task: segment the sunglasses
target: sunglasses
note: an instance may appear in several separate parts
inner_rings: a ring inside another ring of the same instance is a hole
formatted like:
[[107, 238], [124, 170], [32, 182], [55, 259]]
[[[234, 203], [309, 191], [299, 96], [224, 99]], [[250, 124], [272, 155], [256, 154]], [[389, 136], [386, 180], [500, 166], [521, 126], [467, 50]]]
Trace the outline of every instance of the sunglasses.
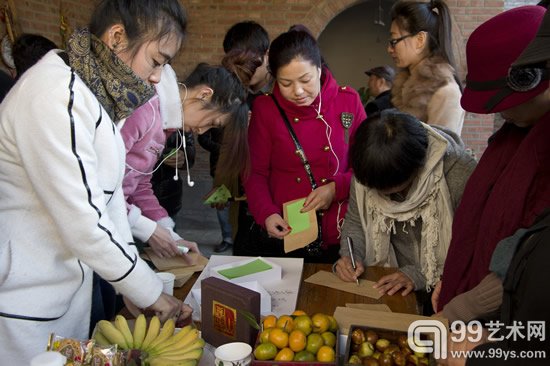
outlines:
[[395, 48], [397, 44], [407, 38], [415, 36], [418, 33], [413, 33], [415, 34], [408, 34], [398, 38], [388, 40], [388, 46], [392, 48], [393, 49]]

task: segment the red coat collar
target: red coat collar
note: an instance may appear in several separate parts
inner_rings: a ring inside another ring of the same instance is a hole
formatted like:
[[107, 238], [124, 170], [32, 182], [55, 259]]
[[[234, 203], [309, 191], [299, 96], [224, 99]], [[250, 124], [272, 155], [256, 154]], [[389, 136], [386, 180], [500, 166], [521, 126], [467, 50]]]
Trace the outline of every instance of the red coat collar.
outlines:
[[[284, 110], [287, 114], [288, 118], [292, 118], [298, 116], [301, 118], [315, 118], [317, 115], [316, 109], [319, 104], [319, 95], [310, 106], [298, 106], [284, 98], [280, 92], [279, 85], [275, 82], [273, 93]], [[338, 92], [338, 84], [327, 67], [322, 69], [321, 81], [322, 85], [321, 90], [322, 101], [321, 110], [321, 115], [328, 110], [336, 96]]]

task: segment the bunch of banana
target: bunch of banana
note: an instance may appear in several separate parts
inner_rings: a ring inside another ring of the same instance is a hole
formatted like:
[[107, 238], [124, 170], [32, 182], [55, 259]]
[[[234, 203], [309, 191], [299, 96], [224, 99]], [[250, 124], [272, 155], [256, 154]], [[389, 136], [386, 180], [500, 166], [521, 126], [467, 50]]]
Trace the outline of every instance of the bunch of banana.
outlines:
[[199, 335], [199, 331], [191, 325], [186, 326], [174, 334], [175, 324], [174, 319], [168, 319], [161, 328], [160, 319], [156, 316], [152, 317], [148, 327], [146, 317], [142, 314], [137, 317], [132, 333], [125, 318], [121, 315], [117, 315], [114, 323], [103, 320], [98, 323], [94, 338], [99, 345], [117, 344], [120, 349], [139, 349], [148, 353], [147, 361], [150, 366], [196, 366], [202, 355], [205, 342]]

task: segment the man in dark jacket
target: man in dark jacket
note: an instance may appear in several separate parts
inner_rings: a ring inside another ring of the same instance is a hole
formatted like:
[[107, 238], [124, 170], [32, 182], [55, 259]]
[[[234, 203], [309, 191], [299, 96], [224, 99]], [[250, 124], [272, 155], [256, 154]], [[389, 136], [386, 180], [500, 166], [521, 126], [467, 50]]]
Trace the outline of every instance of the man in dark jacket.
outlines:
[[369, 94], [375, 99], [365, 105], [365, 110], [368, 116], [380, 112], [385, 109], [392, 108], [390, 91], [392, 87], [395, 74], [394, 68], [386, 65], [384, 66], [374, 67], [364, 72], [369, 76], [368, 85]]

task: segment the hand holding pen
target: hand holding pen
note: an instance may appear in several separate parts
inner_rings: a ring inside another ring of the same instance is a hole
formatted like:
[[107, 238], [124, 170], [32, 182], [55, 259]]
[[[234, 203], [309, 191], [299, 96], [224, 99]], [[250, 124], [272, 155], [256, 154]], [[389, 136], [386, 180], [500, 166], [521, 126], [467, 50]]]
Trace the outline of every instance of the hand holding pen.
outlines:
[[[358, 283], [358, 279], [364, 271], [364, 267], [361, 260], [355, 261], [355, 257], [353, 255], [353, 243], [350, 241], [348, 245], [349, 256], [347, 255], [343, 256], [337, 261], [333, 267], [333, 272], [337, 274], [340, 279], [346, 282], [354, 282]], [[352, 257], [355, 264], [355, 270], [351, 260]], [[350, 251], [349, 247], [350, 243], [352, 248]]]
[[[347, 240], [348, 250], [350, 255], [352, 266], [355, 273], [357, 271], [357, 267], [354, 256], [353, 245], [352, 240], [348, 235]], [[359, 286], [359, 280], [357, 277], [355, 280], [357, 285]]]

